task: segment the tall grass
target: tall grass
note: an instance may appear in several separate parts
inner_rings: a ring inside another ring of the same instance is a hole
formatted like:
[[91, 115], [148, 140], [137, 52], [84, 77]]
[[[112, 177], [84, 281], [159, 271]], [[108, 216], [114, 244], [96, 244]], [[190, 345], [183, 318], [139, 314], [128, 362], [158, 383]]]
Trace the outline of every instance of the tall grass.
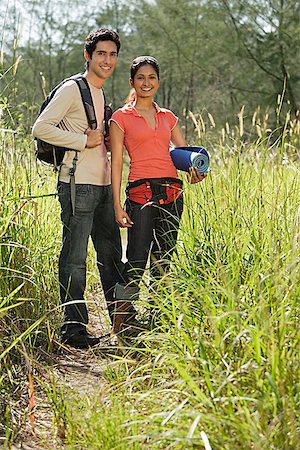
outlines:
[[[243, 108], [237, 117], [237, 126], [231, 129], [227, 123], [219, 134], [212, 116], [207, 120], [191, 114], [195, 125], [196, 141], [210, 150], [212, 158], [212, 169], [205, 182], [195, 186], [185, 186], [185, 209], [171, 273], [164, 276], [158, 290], [152, 291], [144, 287], [142, 307], [146, 307], [149, 299], [155, 303], [161, 314], [155, 331], [144, 334], [138, 347], [104, 362], [102, 356], [94, 355], [94, 361], [103, 367], [101, 380], [94, 387], [94, 395], [81, 394], [66, 387], [58, 388], [52, 377], [44, 389], [52, 408], [53, 419], [58, 431], [57, 447], [88, 449], [210, 449], [298, 449], [300, 440], [299, 296], [300, 292], [299, 267], [299, 139], [300, 133], [299, 122], [288, 115], [285, 123], [271, 129], [268, 117], [257, 110], [247, 125], [244, 120], [245, 112]], [[34, 162], [32, 139], [7, 129], [4, 122], [1, 127], [0, 170], [1, 213], [0, 268], [0, 434], [7, 445], [14, 440], [26, 411], [24, 400], [25, 374], [38, 356], [37, 349], [41, 344], [47, 353], [60, 316], [56, 275], [60, 236], [58, 204], [54, 197], [56, 178]]]
[[108, 364], [103, 373], [109, 386], [100, 382], [94, 396], [75, 400], [72, 392], [66, 391], [64, 408], [66, 431], [64, 443], [66, 448], [123, 449], [250, 449], [298, 449], [300, 440], [300, 360], [299, 299], [300, 291], [299, 266], [299, 196], [300, 190], [297, 137], [283, 134], [279, 138], [269, 131], [264, 137], [256, 135], [252, 143], [246, 143], [239, 132], [229, 137], [212, 150], [212, 171], [205, 182], [185, 189], [185, 209], [179, 239], [178, 250], [175, 256], [171, 274], [165, 276], [158, 290], [146, 292], [146, 296], [155, 302], [160, 311], [160, 318], [156, 330], [144, 334], [138, 359], [131, 353]]
[[[24, 306], [24, 317], [35, 319], [48, 308], [47, 303], [51, 303], [56, 291], [54, 270], [58, 247], [59, 231], [53, 218], [56, 213], [57, 207], [55, 200], [55, 178], [52, 179], [37, 166], [33, 159], [32, 150], [32, 139], [12, 137], [8, 133], [4, 133], [1, 150], [1, 196], [2, 200], [1, 209], [1, 269], [2, 275], [0, 281], [1, 294], [3, 298], [9, 296], [16, 288], [18, 295], [25, 299]], [[26, 308], [30, 309], [30, 313], [26, 314]]]
[[43, 169], [38, 167], [33, 158], [32, 141], [29, 137], [21, 136], [2, 126], [0, 153], [0, 191], [1, 195], [0, 216], [1, 225], [0, 230], [0, 352], [1, 382], [0, 401], [1, 405], [0, 428], [6, 429], [6, 440], [10, 440], [24, 418], [19, 416], [24, 393], [24, 377], [27, 371], [25, 362], [27, 353], [27, 361], [31, 360], [34, 349], [41, 345], [47, 349], [53, 335], [57, 318], [49, 313], [57, 304], [56, 264], [59, 241], [59, 232], [57, 222], [53, 220], [57, 207], [53, 196], [49, 195], [55, 192], [55, 178], [49, 177]]

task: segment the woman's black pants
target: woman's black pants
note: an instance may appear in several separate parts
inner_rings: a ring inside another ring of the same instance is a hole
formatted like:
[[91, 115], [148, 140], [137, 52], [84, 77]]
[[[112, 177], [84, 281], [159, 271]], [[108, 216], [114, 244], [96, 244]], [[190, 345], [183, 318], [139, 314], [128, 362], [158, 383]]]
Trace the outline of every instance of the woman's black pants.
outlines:
[[179, 226], [183, 210], [183, 198], [181, 197], [174, 202], [167, 204], [160, 205], [156, 203], [151, 205], [143, 205], [127, 200], [126, 203], [126, 210], [133, 223], [132, 227], [128, 229], [127, 258], [127, 262], [125, 266], [125, 274], [124, 278], [126, 283], [133, 282], [136, 286], [141, 279], [145, 270], [150, 252], [150, 273], [152, 281], [159, 278], [169, 269], [171, 255], [176, 245]]

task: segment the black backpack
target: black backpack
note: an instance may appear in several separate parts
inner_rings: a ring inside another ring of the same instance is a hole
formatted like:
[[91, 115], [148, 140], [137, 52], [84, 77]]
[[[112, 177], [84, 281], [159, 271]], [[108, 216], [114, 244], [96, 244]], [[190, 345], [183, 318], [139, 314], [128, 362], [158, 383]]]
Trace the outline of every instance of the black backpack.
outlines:
[[[38, 116], [39, 116], [53, 98], [58, 89], [66, 82], [73, 79], [77, 84], [81, 95], [89, 126], [93, 130], [97, 128], [97, 122], [91, 94], [86, 78], [82, 74], [78, 74], [64, 80], [55, 87], [47, 97], [42, 104]], [[63, 159], [66, 151], [73, 150], [64, 147], [60, 147], [46, 142], [38, 138], [35, 138], [36, 146], [36, 155], [37, 159], [48, 164], [53, 165], [55, 170], [57, 170]], [[108, 122], [113, 112], [110, 106], [106, 105], [105, 96], [104, 97], [104, 116], [103, 131], [105, 131], [107, 137], [109, 133], [109, 129]]]

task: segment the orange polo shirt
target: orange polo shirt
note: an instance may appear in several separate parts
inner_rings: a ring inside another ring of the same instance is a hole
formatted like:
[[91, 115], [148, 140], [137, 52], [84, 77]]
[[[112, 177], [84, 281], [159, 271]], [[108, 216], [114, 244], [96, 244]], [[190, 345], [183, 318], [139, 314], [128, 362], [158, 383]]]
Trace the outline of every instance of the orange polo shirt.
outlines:
[[139, 114], [132, 103], [127, 104], [113, 113], [111, 120], [115, 122], [124, 133], [124, 143], [130, 158], [130, 169], [128, 178], [130, 182], [145, 178], [158, 178], [169, 177], [176, 178], [178, 177], [176, 169], [171, 159], [170, 152], [170, 148], [171, 132], [179, 120], [169, 109], [161, 108], [153, 101], [156, 112], [156, 125], [155, 130], [150, 126], [144, 117]]

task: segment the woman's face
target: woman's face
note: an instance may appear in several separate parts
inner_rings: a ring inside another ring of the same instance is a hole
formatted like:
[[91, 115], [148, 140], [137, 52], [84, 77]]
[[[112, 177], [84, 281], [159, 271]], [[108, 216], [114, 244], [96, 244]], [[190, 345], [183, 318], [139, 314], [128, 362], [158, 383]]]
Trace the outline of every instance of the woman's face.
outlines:
[[137, 97], [147, 98], [148, 97], [153, 97], [156, 93], [158, 89], [160, 83], [156, 72], [153, 66], [149, 64], [145, 64], [139, 68], [135, 75], [133, 80], [130, 80], [131, 87], [135, 89]]

